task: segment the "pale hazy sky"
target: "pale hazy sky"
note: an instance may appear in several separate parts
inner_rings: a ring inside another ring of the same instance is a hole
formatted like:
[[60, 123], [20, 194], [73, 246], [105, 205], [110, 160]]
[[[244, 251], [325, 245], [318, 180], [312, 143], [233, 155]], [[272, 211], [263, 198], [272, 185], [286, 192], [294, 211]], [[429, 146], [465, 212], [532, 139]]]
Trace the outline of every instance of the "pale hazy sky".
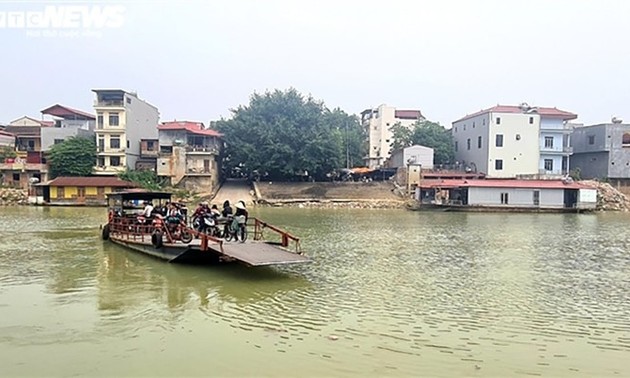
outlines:
[[[324, 101], [329, 108], [340, 107], [351, 114], [384, 103], [401, 108], [420, 109], [426, 117], [450, 127], [452, 120], [498, 103], [553, 106], [579, 114], [578, 121], [588, 123], [608, 122], [613, 115], [630, 122], [630, 1], [482, 1], [342, 1], [231, 1], [114, 1], [95, 4], [124, 6], [123, 23], [121, 27], [100, 29], [101, 37], [35, 37], [25, 29], [0, 28], [0, 45], [2, 49], [0, 84], [0, 123], [6, 123], [23, 115], [40, 117], [40, 110], [56, 102], [92, 112], [93, 88], [119, 88], [132, 91], [159, 108], [162, 120], [185, 119], [207, 121], [230, 115], [229, 109], [247, 103], [251, 93], [291, 87]], [[48, 5], [65, 5], [69, 2], [0, 2], [0, 12], [42, 10]]]

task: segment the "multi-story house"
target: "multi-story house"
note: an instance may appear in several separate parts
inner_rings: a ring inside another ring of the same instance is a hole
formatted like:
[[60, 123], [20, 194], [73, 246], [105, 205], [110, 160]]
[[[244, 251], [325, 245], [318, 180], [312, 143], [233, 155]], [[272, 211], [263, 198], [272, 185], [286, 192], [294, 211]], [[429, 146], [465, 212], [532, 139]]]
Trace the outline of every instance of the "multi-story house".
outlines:
[[74, 136], [78, 136], [93, 139], [95, 134], [94, 132], [95, 124], [95, 116], [91, 114], [57, 104], [41, 111], [42, 115], [48, 115], [53, 117], [53, 127], [46, 127], [41, 129], [41, 147], [42, 151], [47, 151], [55, 144], [60, 143], [69, 138]]
[[10, 122], [4, 131], [15, 136], [15, 149], [17, 156], [14, 158], [5, 160], [4, 163], [0, 163], [0, 171], [2, 175], [2, 181], [3, 185], [27, 189], [33, 183], [47, 180], [48, 176], [48, 168], [41, 147], [41, 129], [53, 126], [53, 122], [36, 120], [36, 119], [25, 116]]
[[384, 165], [386, 159], [390, 157], [392, 140], [392, 132], [390, 128], [398, 122], [403, 126], [410, 127], [419, 120], [425, 119], [419, 110], [398, 110], [394, 107], [383, 104], [374, 109], [366, 109], [361, 114], [361, 124], [365, 128], [367, 135], [368, 152], [365, 158], [365, 165], [372, 169], [378, 168]]
[[138, 98], [137, 94], [118, 89], [95, 89], [96, 99], [94, 105], [96, 116], [97, 163], [94, 172], [100, 175], [114, 175], [126, 170], [127, 168], [134, 169], [140, 156], [141, 139], [157, 139], [157, 131], [156, 126], [159, 121], [159, 113], [156, 107]]
[[509, 178], [519, 175], [557, 175], [566, 174], [569, 169], [568, 158], [571, 153], [569, 142], [569, 136], [572, 126], [566, 122], [578, 117], [574, 114], [554, 108], [544, 107], [531, 107], [525, 104], [518, 106], [505, 106], [499, 105], [466, 116], [452, 123], [452, 132], [457, 162], [464, 168], [477, 172], [483, 172], [489, 177]]
[[575, 127], [571, 137], [573, 152], [570, 160], [572, 169], [579, 169], [581, 178], [589, 178], [608, 179], [613, 185], [626, 187], [630, 185], [630, 124], [625, 124], [614, 118], [612, 123], [607, 123], [587, 126]]
[[0, 147], [9, 148], [12, 150], [16, 149], [15, 148], [15, 136], [12, 134], [7, 132], [2, 129], [1, 131], [0, 129]]
[[160, 150], [157, 167], [158, 176], [164, 176], [169, 178], [173, 186], [179, 185], [185, 188], [206, 192], [212, 192], [219, 183], [220, 163], [220, 157], [223, 143], [221, 139], [222, 135], [214, 130], [205, 128], [203, 123], [186, 121], [164, 122], [157, 127], [159, 134], [159, 146]]

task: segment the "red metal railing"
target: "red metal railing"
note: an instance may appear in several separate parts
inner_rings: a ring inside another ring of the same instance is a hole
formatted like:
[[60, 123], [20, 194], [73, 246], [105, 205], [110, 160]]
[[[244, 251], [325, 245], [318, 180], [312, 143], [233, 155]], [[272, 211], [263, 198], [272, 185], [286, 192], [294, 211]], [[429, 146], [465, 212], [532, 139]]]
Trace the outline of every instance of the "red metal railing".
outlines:
[[250, 218], [254, 220], [254, 240], [264, 240], [263, 229], [269, 229], [279, 234], [281, 238], [281, 243], [280, 243], [282, 247], [289, 248], [290, 241], [293, 241], [295, 244], [295, 253], [301, 253], [301, 248], [300, 239], [286, 231], [274, 226], [267, 223], [259, 219], [255, 218]]

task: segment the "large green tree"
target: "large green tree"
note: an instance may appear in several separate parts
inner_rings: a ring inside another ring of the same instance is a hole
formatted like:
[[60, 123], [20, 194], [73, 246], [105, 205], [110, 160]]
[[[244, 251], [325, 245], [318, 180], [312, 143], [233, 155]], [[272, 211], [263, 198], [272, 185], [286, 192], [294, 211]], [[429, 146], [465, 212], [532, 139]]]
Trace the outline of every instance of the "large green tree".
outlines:
[[60, 143], [53, 145], [47, 155], [47, 159], [50, 167], [50, 172], [52, 177], [63, 176], [87, 176], [91, 174], [96, 162], [96, 145], [93, 139], [81, 137], [72, 137]]
[[426, 120], [420, 120], [410, 127], [402, 126], [399, 122], [390, 127], [393, 135], [391, 144], [392, 148], [407, 147], [413, 145], [420, 145], [434, 149], [434, 164], [453, 164], [455, 153], [451, 132], [438, 123]]
[[239, 167], [246, 173], [257, 171], [262, 174], [267, 173], [272, 179], [291, 179], [306, 171], [316, 179], [322, 179], [331, 171], [345, 167], [347, 163], [360, 161], [362, 154], [362, 129], [356, 116], [349, 115], [340, 109], [329, 110], [322, 102], [301, 94], [293, 88], [285, 91], [277, 90], [260, 94], [253, 94], [248, 105], [240, 106], [233, 111], [230, 119], [217, 121], [215, 125], [223, 134], [226, 145], [224, 167], [228, 170]]

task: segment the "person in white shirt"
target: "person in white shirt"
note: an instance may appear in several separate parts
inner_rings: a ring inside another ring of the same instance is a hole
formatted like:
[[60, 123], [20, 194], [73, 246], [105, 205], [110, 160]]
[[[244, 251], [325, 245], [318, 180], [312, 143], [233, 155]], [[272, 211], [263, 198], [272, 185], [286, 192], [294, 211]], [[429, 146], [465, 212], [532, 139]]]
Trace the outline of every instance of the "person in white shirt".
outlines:
[[152, 215], [154, 208], [154, 206], [148, 201], [146, 201], [144, 202], [145, 206], [142, 214], [145, 218], [150, 218]]

